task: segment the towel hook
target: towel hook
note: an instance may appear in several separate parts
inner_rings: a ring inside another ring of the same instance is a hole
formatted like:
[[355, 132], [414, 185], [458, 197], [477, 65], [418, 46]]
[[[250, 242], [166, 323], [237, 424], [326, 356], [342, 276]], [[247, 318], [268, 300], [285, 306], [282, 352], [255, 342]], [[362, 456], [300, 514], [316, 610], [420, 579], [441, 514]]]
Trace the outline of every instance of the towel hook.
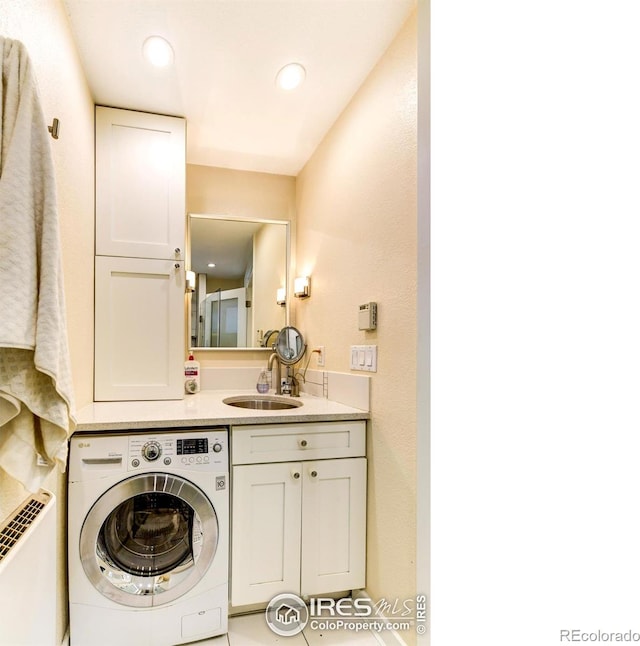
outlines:
[[48, 126], [48, 129], [51, 134], [52, 138], [57, 139], [59, 138], [59, 120], [56, 118], [54, 118], [52, 124], [53, 125]]

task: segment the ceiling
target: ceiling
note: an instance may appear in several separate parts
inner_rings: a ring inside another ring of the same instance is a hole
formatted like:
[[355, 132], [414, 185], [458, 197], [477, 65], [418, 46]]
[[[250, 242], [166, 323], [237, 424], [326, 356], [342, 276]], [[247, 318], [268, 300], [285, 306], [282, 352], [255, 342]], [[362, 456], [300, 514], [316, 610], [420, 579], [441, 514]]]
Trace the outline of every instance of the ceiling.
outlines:
[[[207, 217], [195, 215], [191, 217], [189, 222], [191, 243], [190, 264], [191, 269], [197, 274], [206, 274], [221, 279], [244, 279], [247, 266], [252, 264], [253, 252], [253, 236], [263, 224], [259, 222], [237, 221], [219, 218], [211, 219]], [[214, 269], [208, 266], [213, 260], [216, 265]]]
[[[97, 104], [181, 116], [187, 119], [187, 163], [296, 176], [395, 36], [415, 5], [415, 0], [63, 0], [93, 98]], [[163, 69], [152, 68], [142, 57], [142, 42], [150, 35], [161, 35], [171, 43], [175, 53], [173, 66]], [[288, 62], [300, 62], [306, 69], [306, 82], [297, 90], [286, 92], [275, 87], [275, 75]]]

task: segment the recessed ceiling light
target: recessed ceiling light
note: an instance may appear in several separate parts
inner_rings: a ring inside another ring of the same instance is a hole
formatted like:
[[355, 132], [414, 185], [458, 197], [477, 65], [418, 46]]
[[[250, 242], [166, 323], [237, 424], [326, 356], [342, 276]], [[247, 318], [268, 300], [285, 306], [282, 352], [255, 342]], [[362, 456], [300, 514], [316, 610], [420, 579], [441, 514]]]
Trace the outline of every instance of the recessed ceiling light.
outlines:
[[300, 86], [305, 79], [306, 71], [302, 65], [298, 63], [291, 63], [281, 68], [276, 77], [276, 83], [282, 90], [291, 90]]
[[174, 54], [173, 50], [169, 42], [165, 39], [159, 36], [151, 36], [144, 41], [143, 46], [143, 53], [146, 59], [153, 65], [157, 67], [165, 67], [169, 65], [173, 62]]
[[208, 266], [210, 268], [214, 268], [216, 266], [215, 263], [208, 263], [207, 267]]

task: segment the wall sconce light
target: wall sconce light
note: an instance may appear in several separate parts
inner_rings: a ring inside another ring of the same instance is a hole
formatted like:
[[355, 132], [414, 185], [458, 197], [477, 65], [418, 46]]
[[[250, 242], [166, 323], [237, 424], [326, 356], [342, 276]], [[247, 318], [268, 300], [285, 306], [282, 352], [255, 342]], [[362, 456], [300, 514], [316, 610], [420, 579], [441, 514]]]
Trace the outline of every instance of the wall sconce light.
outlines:
[[301, 298], [306, 298], [310, 296], [310, 276], [304, 276], [302, 277], [296, 277], [294, 281], [294, 296]]
[[186, 291], [191, 292], [195, 291], [196, 285], [196, 276], [194, 271], [187, 270], [186, 273]]
[[284, 306], [286, 303], [286, 290], [283, 286], [283, 288], [278, 288], [277, 290], [276, 303], [279, 305]]

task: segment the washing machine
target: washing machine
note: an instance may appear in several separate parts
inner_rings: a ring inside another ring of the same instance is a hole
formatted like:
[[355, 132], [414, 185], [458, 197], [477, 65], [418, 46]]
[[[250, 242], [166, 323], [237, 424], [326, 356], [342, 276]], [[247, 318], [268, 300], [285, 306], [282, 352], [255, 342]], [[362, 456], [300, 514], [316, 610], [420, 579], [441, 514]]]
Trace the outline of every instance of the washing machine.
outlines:
[[132, 432], [82, 432], [74, 434], [70, 441], [68, 477], [68, 537], [70, 640], [71, 646], [130, 645], [172, 646], [227, 633], [228, 615], [229, 507], [229, 475], [228, 432], [225, 428]]

